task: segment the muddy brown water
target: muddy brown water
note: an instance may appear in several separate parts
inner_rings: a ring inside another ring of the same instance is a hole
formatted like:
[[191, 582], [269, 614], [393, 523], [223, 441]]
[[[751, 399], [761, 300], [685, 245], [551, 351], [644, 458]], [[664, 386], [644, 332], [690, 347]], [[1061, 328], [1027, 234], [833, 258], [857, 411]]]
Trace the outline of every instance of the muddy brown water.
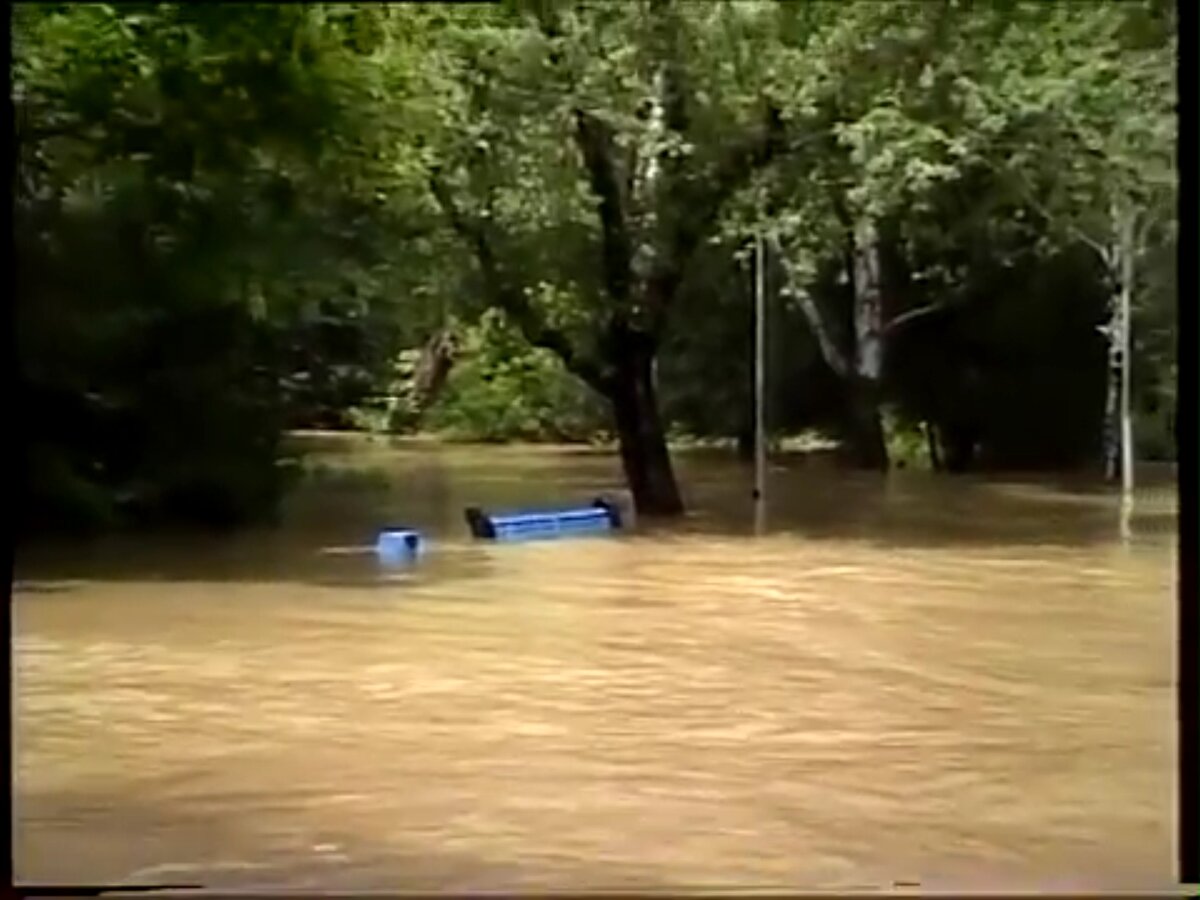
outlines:
[[[612, 455], [577, 450], [393, 445], [346, 437], [312, 443], [324, 469], [291, 498], [279, 527], [224, 538], [163, 535], [21, 549], [14, 592], [15, 869], [21, 881], [188, 882], [212, 887], [486, 889], [725, 886], [874, 888], [915, 881], [927, 887], [1157, 887], [1173, 881], [1175, 793], [1174, 482], [1154, 475], [1139, 494], [1130, 536], [1121, 537], [1117, 503], [1096, 487], [1047, 479], [958, 479], [901, 471], [886, 478], [846, 475], [816, 459], [787, 461], [771, 471], [768, 528], [755, 535], [746, 469], [710, 453], [681, 456], [680, 469], [694, 513], [680, 525], [638, 528], [627, 535], [508, 545], [476, 545], [465, 538], [463, 505], [528, 505], [587, 498], [620, 483]], [[383, 569], [366, 548], [384, 521], [417, 525], [430, 537], [429, 555], [412, 569]]]

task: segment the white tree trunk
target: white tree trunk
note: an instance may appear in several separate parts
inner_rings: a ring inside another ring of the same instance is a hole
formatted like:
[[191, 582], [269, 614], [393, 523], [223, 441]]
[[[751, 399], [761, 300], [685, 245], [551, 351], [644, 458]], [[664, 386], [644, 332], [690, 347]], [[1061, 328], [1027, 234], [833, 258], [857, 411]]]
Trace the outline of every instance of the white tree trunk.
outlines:
[[1134, 484], [1134, 452], [1131, 408], [1132, 316], [1131, 312], [1135, 256], [1134, 223], [1132, 213], [1114, 210], [1115, 239], [1106, 259], [1116, 289], [1110, 299], [1110, 321], [1103, 330], [1108, 341], [1108, 373], [1105, 426], [1105, 470], [1108, 481], [1121, 480], [1123, 494], [1131, 496]]
[[1134, 452], [1131, 404], [1132, 331], [1131, 303], [1134, 275], [1133, 215], [1127, 212], [1121, 217], [1119, 244], [1120, 261], [1121, 381], [1121, 466], [1123, 495], [1131, 501], [1134, 485]]
[[1119, 478], [1121, 455], [1121, 422], [1120, 418], [1122, 375], [1121, 352], [1122, 345], [1121, 290], [1116, 287], [1109, 299], [1109, 321], [1102, 330], [1108, 343], [1106, 389], [1104, 425], [1104, 464], [1106, 480], [1114, 482]]
[[879, 241], [875, 223], [865, 217], [857, 225], [855, 232], [854, 277], [854, 314], [855, 346], [854, 371], [859, 378], [874, 385], [881, 379], [883, 366], [883, 325], [880, 262], [878, 245]]
[[1121, 392], [1121, 458], [1122, 492], [1120, 523], [1121, 539], [1129, 539], [1132, 534], [1132, 521], [1134, 498], [1134, 446], [1131, 407], [1132, 331], [1131, 303], [1134, 279], [1134, 257], [1135, 247], [1133, 214], [1126, 209], [1119, 223], [1121, 342], [1122, 369]]

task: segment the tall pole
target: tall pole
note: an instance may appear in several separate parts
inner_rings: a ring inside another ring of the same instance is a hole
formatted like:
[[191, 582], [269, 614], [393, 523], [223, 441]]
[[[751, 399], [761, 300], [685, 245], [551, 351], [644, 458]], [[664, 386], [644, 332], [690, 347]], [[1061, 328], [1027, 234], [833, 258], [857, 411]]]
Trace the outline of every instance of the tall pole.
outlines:
[[754, 491], [756, 531], [762, 532], [765, 522], [766, 486], [766, 446], [764, 401], [765, 397], [765, 373], [764, 369], [765, 347], [765, 324], [764, 251], [762, 238], [760, 233], [755, 239], [755, 351], [754, 366], [755, 462]]

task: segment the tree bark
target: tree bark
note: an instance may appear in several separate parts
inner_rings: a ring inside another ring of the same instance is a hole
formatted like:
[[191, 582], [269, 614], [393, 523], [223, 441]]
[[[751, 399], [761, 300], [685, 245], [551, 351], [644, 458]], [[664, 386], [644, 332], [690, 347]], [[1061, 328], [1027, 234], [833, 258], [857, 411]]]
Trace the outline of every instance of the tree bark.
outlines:
[[1120, 370], [1119, 347], [1116, 341], [1110, 339], [1104, 424], [1104, 464], [1106, 481], [1115, 481], [1119, 474], [1120, 448], [1120, 437], [1118, 416], [1121, 374]]
[[[626, 475], [639, 515], [677, 515], [683, 511], [658, 408], [653, 374], [657, 340], [666, 326], [667, 315], [691, 259], [712, 229], [724, 204], [758, 171], [787, 149], [789, 134], [779, 109], [767, 103], [761, 126], [731, 143], [713, 168], [698, 172], [687, 158], [658, 158], [660, 167], [637, 191], [635, 148], [622, 150], [615, 126], [596, 110], [576, 108], [574, 134], [597, 204], [602, 234], [601, 275], [611, 306], [600, 353], [585, 353], [547, 319], [525, 295], [519, 278], [505, 267], [485, 223], [468, 220], [455, 205], [451, 188], [438, 171], [431, 173], [430, 185], [452, 226], [474, 251], [493, 303], [518, 325], [530, 343], [556, 352], [570, 370], [611, 401]], [[659, 81], [663, 128], [684, 138], [690, 129], [686, 59], [675, 45], [676, 31], [671, 3], [660, 2], [653, 7], [668, 53]], [[560, 38], [563, 32], [554, 4], [538, 3], [532, 8], [545, 35]], [[638, 246], [650, 241], [654, 262], [647, 273], [635, 272], [633, 264]], [[638, 233], [639, 211], [654, 210], [657, 236]], [[557, 65], [562, 56], [552, 54], [550, 62]]]
[[1123, 325], [1121, 313], [1121, 288], [1114, 264], [1116, 252], [1115, 246], [1106, 258], [1112, 288], [1109, 299], [1109, 321], [1100, 329], [1107, 341], [1107, 369], [1103, 443], [1105, 478], [1110, 481], [1116, 481], [1120, 474], [1121, 450], [1121, 434], [1120, 407], [1123, 363], [1122, 356], [1123, 343], [1122, 338]]
[[628, 339], [616, 365], [609, 396], [617, 430], [620, 454], [626, 478], [639, 516], [672, 516], [682, 514], [684, 507], [673, 470], [659, 409], [653, 374], [654, 352]]
[[1131, 408], [1132, 342], [1132, 311], [1131, 307], [1134, 273], [1134, 241], [1132, 216], [1127, 211], [1121, 218], [1119, 227], [1120, 267], [1120, 303], [1122, 376], [1121, 381], [1121, 463], [1123, 495], [1126, 505], [1132, 503], [1134, 483], [1134, 457], [1133, 428]]
[[1110, 481], [1121, 480], [1123, 495], [1131, 496], [1133, 484], [1132, 426], [1130, 410], [1130, 348], [1131, 326], [1130, 301], [1132, 289], [1134, 242], [1132, 217], [1125, 210], [1115, 207], [1113, 213], [1114, 240], [1105, 260], [1108, 266], [1112, 288], [1110, 299], [1110, 319], [1103, 331], [1108, 341], [1108, 372], [1105, 417], [1105, 476]]
[[423, 347], [414, 374], [414, 383], [416, 404], [419, 411], [424, 411], [437, 400], [455, 362], [456, 350], [454, 335], [448, 330], [441, 330], [433, 335]]
[[942, 436], [944, 465], [945, 470], [951, 473], [963, 473], [974, 469], [978, 445], [978, 440], [975, 428], [964, 422], [946, 423], [938, 429]]
[[740, 427], [736, 436], [736, 454], [739, 460], [746, 462], [752, 462], [754, 458], [754, 433], [753, 424]]
[[883, 471], [890, 467], [879, 408], [879, 397], [885, 348], [891, 329], [883, 323], [879, 238], [873, 224], [868, 222], [852, 234], [849, 264], [853, 290], [853, 336], [849, 350], [844, 350], [831, 332], [825, 317], [815, 300], [795, 277], [776, 241], [777, 256], [787, 277], [789, 293], [797, 300], [817, 340], [825, 362], [847, 385], [847, 404], [843, 422], [845, 442], [839, 455], [852, 466]]
[[848, 382], [849, 394], [845, 428], [847, 440], [842, 452], [843, 458], [857, 468], [885, 471], [889, 468], [889, 461], [878, 403], [878, 384], [855, 376]]
[[852, 278], [853, 290], [853, 320], [855, 336], [853, 371], [849, 385], [851, 394], [848, 413], [849, 458], [858, 466], [885, 471], [890, 467], [879, 407], [879, 396], [885, 346], [879, 237], [875, 223], [865, 219], [857, 224], [853, 237]]
[[943, 471], [944, 467], [940, 451], [936, 427], [932, 421], [925, 421], [924, 427], [931, 469], [935, 472], [939, 472]]
[[[826, 324], [825, 317], [814, 299], [803, 286], [797, 283], [785, 261], [784, 269], [788, 274], [789, 282], [788, 291], [797, 301], [817, 340], [823, 359], [839, 378], [848, 378], [850, 371], [850, 364], [846, 355], [838, 345]], [[778, 251], [779, 259], [783, 260], [782, 252]]]

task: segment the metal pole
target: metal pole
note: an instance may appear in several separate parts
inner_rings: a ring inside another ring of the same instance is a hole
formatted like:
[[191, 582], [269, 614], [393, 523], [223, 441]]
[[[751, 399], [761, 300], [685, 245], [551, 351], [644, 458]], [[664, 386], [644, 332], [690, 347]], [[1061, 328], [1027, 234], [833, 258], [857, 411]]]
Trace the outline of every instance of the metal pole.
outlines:
[[761, 235], [755, 236], [755, 345], [754, 376], [755, 430], [755, 470], [754, 493], [756, 530], [761, 532], [765, 523], [766, 483], [766, 446], [764, 402], [765, 398], [765, 373], [764, 369], [765, 339], [764, 247]]

